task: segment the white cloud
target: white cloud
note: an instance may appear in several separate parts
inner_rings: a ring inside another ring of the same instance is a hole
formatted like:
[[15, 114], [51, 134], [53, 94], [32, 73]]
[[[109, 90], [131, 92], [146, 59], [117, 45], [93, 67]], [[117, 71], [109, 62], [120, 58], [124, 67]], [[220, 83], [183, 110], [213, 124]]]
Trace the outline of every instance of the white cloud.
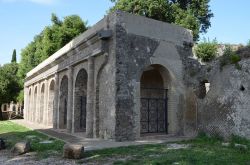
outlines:
[[28, 2], [35, 3], [39, 4], [48, 5], [54, 4], [57, 0], [0, 0], [0, 2], [13, 2], [11, 3], [16, 2]]
[[28, 0], [28, 1], [41, 4], [52, 4], [56, 2], [56, 0]]

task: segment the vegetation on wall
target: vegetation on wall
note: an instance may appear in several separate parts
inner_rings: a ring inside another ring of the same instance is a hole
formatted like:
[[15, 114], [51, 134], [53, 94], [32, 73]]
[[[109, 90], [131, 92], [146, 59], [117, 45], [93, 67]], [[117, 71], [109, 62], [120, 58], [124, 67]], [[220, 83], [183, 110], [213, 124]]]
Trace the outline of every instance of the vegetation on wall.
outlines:
[[199, 38], [199, 32], [205, 33], [211, 25], [210, 20], [213, 16], [213, 14], [210, 9], [209, 2], [211, 0], [110, 0], [115, 3], [115, 6], [110, 9], [110, 11], [119, 10], [125, 11], [127, 12], [144, 16], [154, 19], [162, 21], [179, 25], [189, 29], [193, 31], [194, 40], [197, 41]]
[[236, 68], [240, 70], [241, 68], [241, 67], [238, 62], [242, 59], [241, 58], [239, 55], [237, 55], [235, 51], [233, 51], [231, 47], [229, 46], [231, 45], [227, 45], [221, 58], [220, 59], [220, 69], [222, 70], [224, 66], [230, 64], [234, 64]]
[[216, 40], [214, 38], [214, 40], [210, 42], [209, 40], [204, 39], [203, 41], [196, 45], [195, 50], [194, 48], [196, 56], [202, 60], [204, 62], [208, 62], [215, 58], [217, 55], [218, 49], [218, 45]]

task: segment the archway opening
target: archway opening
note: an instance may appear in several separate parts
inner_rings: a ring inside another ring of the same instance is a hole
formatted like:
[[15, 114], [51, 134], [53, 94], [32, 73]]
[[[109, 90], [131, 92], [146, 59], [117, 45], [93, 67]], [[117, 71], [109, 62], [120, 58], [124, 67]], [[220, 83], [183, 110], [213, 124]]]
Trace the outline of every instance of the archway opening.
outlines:
[[7, 111], [7, 106], [8, 105], [4, 104], [3, 109], [3, 111]]
[[49, 92], [48, 107], [48, 126], [52, 126], [53, 124], [53, 119], [54, 113], [53, 115], [54, 103], [54, 97], [55, 93], [54, 95], [55, 91], [54, 93], [55, 84], [54, 80], [52, 80], [49, 87]]
[[169, 75], [166, 69], [160, 65], [152, 65], [147, 68], [146, 68], [142, 74], [141, 79], [141, 86], [140, 93], [141, 97], [140, 120], [140, 134], [155, 133], [168, 133], [168, 122], [167, 99], [167, 93], [168, 87], [170, 83], [167, 81], [170, 81]]
[[29, 97], [28, 98], [29, 104], [28, 105], [28, 109], [26, 113], [27, 120], [30, 121], [31, 121], [32, 111], [31, 113], [32, 99], [31, 97], [33, 96], [31, 96], [32, 92], [30, 88], [29, 92]]
[[67, 110], [68, 94], [68, 77], [66, 76], [64, 76], [61, 81], [60, 88], [60, 92], [59, 109], [59, 128], [62, 129], [66, 129], [67, 127]]
[[210, 84], [208, 80], [204, 80], [200, 82], [198, 92], [198, 98], [200, 99], [204, 99], [209, 91], [210, 89]]
[[44, 118], [44, 107], [45, 93], [44, 95], [45, 91], [45, 86], [43, 83], [41, 89], [40, 103], [39, 118], [39, 123], [42, 123]]
[[12, 110], [15, 114], [16, 112], [16, 105], [13, 105], [12, 108]]
[[39, 116], [39, 114], [37, 110], [37, 95], [38, 97], [37, 92], [37, 88], [36, 86], [34, 93], [34, 97], [33, 100], [34, 98], [33, 104], [34, 102], [33, 106], [34, 105], [32, 110], [32, 106], [31, 105], [32, 113], [32, 121], [35, 122], [40, 122], [37, 120], [37, 116]]
[[74, 126], [75, 132], [84, 131], [86, 131], [86, 113], [87, 95], [87, 74], [86, 70], [82, 69], [78, 72], [78, 73], [76, 78], [74, 92]]

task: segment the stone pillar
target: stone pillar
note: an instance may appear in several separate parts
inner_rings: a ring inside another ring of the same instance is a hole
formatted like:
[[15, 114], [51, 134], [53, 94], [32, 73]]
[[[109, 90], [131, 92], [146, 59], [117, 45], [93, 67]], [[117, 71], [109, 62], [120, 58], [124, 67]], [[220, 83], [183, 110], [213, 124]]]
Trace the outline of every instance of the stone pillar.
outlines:
[[72, 120], [73, 104], [73, 68], [71, 65], [68, 70], [68, 97], [67, 112], [67, 131], [71, 133], [72, 131]]
[[93, 137], [93, 127], [94, 115], [93, 117], [94, 111], [93, 112], [94, 108], [94, 75], [94, 57], [89, 57], [88, 60], [88, 74], [87, 91], [87, 103], [86, 122], [86, 137], [91, 138]]
[[27, 114], [29, 102], [28, 99], [29, 91], [28, 87], [24, 87], [24, 107], [23, 116], [26, 121], [27, 121]]
[[27, 115], [26, 113], [27, 121], [30, 121], [30, 114], [32, 106], [32, 98], [33, 90], [32, 86], [30, 87], [31, 91], [30, 95], [28, 97], [28, 104], [27, 107], [28, 105]]
[[58, 120], [59, 122], [58, 117], [59, 112], [58, 114], [59, 108], [59, 100], [58, 102], [59, 98], [59, 77], [57, 72], [55, 75], [55, 86], [54, 91], [55, 93], [54, 98], [53, 117], [53, 128], [56, 129], [59, 127]]
[[49, 86], [48, 88], [49, 84], [48, 86], [48, 81], [49, 80], [45, 79], [44, 84], [45, 85], [44, 88], [45, 86], [44, 93], [44, 102], [43, 117], [43, 123], [44, 125], [48, 125], [48, 101], [49, 97], [48, 94], [49, 88], [48, 90]]

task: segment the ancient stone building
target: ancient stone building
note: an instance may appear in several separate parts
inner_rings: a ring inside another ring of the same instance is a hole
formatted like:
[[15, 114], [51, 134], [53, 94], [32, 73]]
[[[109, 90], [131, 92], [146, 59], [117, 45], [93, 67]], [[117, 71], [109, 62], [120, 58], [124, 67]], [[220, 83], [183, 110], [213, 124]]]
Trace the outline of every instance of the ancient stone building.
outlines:
[[22, 118], [23, 116], [23, 104], [21, 103], [14, 103], [12, 100], [11, 103], [8, 103], [2, 104], [0, 108], [1, 108], [0, 111], [2, 119], [5, 120], [11, 119]]
[[180, 135], [190, 135], [194, 133], [196, 128], [196, 108], [195, 95], [185, 82], [186, 66], [188, 62], [189, 56], [192, 56], [192, 38], [191, 31], [178, 26], [118, 11], [107, 16], [91, 28], [73, 40], [57, 52], [51, 56], [28, 73], [25, 82], [25, 119], [30, 122], [50, 126], [56, 129], [65, 129], [69, 132], [86, 132], [86, 137], [95, 137], [120, 141], [137, 139], [142, 136], [152, 133]]

